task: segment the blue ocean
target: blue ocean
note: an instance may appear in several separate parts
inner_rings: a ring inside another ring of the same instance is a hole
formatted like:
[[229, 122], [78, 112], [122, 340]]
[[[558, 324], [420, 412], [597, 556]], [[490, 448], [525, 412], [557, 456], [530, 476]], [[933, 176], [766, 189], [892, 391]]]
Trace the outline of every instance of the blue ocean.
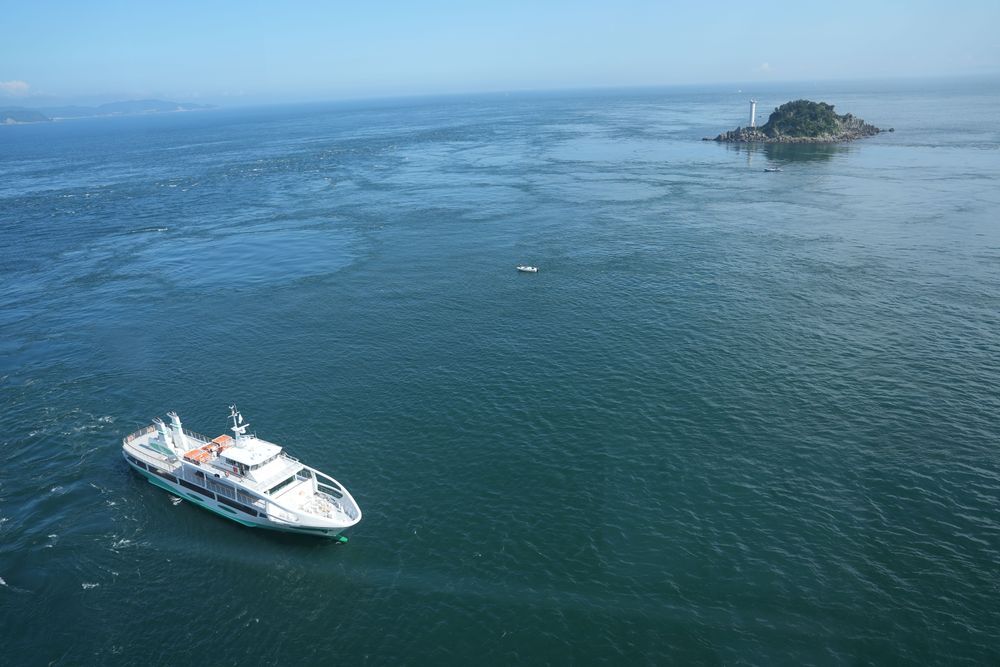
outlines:
[[[361, 101], [78, 120], [0, 128], [0, 628], [8, 665], [993, 664], [1000, 662], [1000, 229], [1000, 81], [894, 82], [501, 94]], [[131, 472], [121, 457], [121, 438], [172, 409], [195, 431], [220, 435], [235, 402], [258, 434], [345, 484], [366, 514], [346, 544], [250, 529], [180, 501]], [[893, 132], [845, 145], [736, 146], [701, 140], [746, 123], [751, 93], [763, 114], [791, 99], [822, 100]]]

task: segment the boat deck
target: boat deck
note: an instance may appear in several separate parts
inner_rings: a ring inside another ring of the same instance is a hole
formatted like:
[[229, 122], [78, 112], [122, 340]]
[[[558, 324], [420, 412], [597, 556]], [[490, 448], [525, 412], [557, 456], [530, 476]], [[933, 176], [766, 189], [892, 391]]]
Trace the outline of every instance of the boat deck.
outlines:
[[314, 491], [311, 483], [305, 479], [289, 486], [274, 498], [306, 514], [333, 520], [351, 521], [351, 517], [342, 507], [339, 500], [321, 491]]

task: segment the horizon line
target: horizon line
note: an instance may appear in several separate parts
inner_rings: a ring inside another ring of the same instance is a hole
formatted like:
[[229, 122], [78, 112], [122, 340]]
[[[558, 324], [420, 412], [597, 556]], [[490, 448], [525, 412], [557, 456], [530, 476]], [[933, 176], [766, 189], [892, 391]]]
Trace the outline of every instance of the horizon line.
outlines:
[[[984, 80], [1000, 82], [1000, 71], [993, 72], [944, 75], [906, 75], [848, 78], [784, 79], [764, 81], [733, 81], [709, 83], [671, 83], [584, 85], [508, 88], [486, 88], [461, 91], [444, 91], [333, 95], [328, 97], [313, 94], [287, 95], [283, 99], [261, 100], [273, 95], [265, 93], [236, 96], [218, 96], [237, 102], [233, 104], [203, 101], [218, 98], [213, 96], [179, 97], [154, 94], [133, 97], [108, 95], [105, 99], [99, 94], [95, 97], [108, 100], [103, 102], [33, 102], [11, 96], [0, 99], [0, 106], [10, 109], [15, 108], [36, 109], [67, 106], [96, 107], [105, 104], [122, 102], [161, 101], [179, 104], [199, 104], [217, 108], [257, 107], [311, 104], [441, 98], [454, 98], [470, 96], [514, 95], [525, 94], [607, 92], [619, 90], [700, 89], [716, 91], [721, 88], [735, 87], [734, 93], [749, 94], [749, 90], [762, 90], [774, 85], [784, 86], [826, 84], [869, 84], [929, 81], [938, 82]], [[244, 104], [237, 101], [242, 98], [248, 99]]]

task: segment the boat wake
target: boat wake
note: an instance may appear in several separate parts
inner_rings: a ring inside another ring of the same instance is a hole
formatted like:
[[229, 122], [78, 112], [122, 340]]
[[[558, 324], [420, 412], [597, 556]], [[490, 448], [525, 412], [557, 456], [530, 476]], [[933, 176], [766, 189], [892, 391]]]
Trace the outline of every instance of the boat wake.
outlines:
[[125, 233], [131, 234], [154, 233], [169, 231], [169, 227], [146, 227], [130, 230]]

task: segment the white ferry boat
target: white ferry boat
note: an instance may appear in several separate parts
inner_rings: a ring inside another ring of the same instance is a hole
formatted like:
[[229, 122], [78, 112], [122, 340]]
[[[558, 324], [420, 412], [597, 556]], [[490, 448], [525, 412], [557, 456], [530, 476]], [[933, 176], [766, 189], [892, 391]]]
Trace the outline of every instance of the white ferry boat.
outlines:
[[233, 437], [226, 434], [212, 439], [185, 429], [176, 413], [169, 413], [170, 428], [159, 417], [149, 426], [123, 438], [123, 454], [129, 465], [147, 478], [152, 484], [243, 525], [297, 533], [335, 537], [361, 520], [362, 514], [358, 505], [346, 488], [331, 477], [288, 456], [279, 445], [245, 434], [249, 425], [233, 405], [231, 413]]

